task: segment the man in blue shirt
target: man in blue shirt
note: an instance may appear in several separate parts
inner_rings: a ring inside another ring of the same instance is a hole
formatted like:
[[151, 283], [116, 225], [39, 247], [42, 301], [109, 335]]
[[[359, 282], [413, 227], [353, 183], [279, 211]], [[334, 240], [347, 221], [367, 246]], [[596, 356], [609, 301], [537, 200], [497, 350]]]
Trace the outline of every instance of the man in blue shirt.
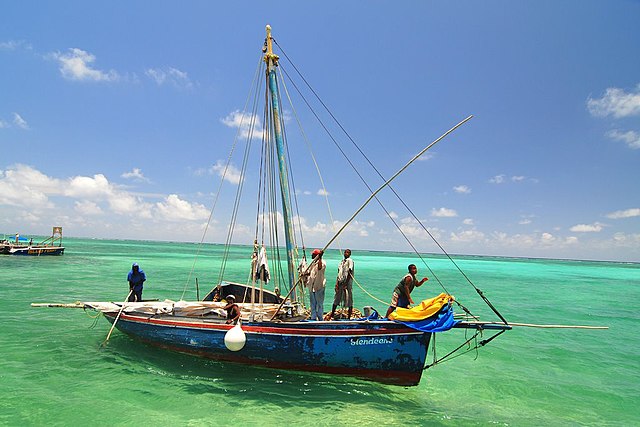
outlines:
[[132, 263], [132, 268], [128, 275], [127, 279], [129, 284], [130, 290], [128, 301], [131, 302], [137, 301], [138, 302], [142, 301], [142, 296], [143, 284], [146, 279], [146, 276], [143, 270], [138, 267], [140, 266], [136, 263]]

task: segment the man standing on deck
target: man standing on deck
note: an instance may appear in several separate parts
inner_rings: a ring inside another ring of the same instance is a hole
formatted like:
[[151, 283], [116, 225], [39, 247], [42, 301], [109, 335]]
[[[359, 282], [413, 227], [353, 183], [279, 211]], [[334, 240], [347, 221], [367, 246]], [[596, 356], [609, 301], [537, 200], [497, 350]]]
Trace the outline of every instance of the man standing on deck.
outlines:
[[143, 284], [146, 279], [146, 276], [143, 270], [139, 268], [139, 264], [133, 262], [131, 271], [128, 273], [128, 277], [127, 279], [129, 284], [130, 290], [128, 301], [131, 302], [138, 302], [142, 301], [142, 296]]
[[316, 248], [312, 253], [312, 264], [309, 273], [307, 284], [310, 296], [311, 312], [311, 320], [323, 320], [323, 309], [325, 290], [326, 279], [325, 278], [326, 264], [322, 259], [323, 252]]
[[351, 254], [351, 249], [346, 249], [344, 252], [344, 258], [340, 263], [338, 267], [338, 273], [335, 288], [335, 295], [331, 313], [328, 318], [328, 320], [332, 320], [338, 305], [342, 304], [348, 308], [348, 315], [347, 319], [350, 319], [353, 311], [353, 302], [352, 285], [354, 269], [354, 261], [350, 258]]
[[397, 286], [394, 289], [391, 305], [388, 310], [385, 316], [387, 318], [397, 307], [408, 308], [410, 304], [415, 304], [410, 295], [414, 288], [422, 285], [429, 278], [425, 277], [419, 282], [416, 277], [418, 271], [415, 264], [410, 264], [408, 267], [408, 274], [404, 276]]

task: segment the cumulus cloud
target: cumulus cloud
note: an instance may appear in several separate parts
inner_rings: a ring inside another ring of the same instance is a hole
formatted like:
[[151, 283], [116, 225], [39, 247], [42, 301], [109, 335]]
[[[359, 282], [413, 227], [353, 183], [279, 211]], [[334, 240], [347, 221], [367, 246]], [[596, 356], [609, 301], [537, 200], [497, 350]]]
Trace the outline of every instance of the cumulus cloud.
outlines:
[[189, 89], [193, 87], [193, 84], [189, 78], [187, 72], [182, 71], [172, 67], [169, 67], [164, 69], [158, 68], [145, 70], [145, 74], [149, 77], [159, 86], [170, 84], [178, 88], [185, 88]]
[[465, 225], [471, 226], [474, 225], [474, 220], [470, 218], [467, 218], [465, 219], [461, 222]]
[[621, 210], [610, 213], [606, 215], [607, 218], [614, 219], [619, 219], [635, 217], [640, 216], [640, 208], [630, 208], [632, 209]]
[[78, 176], [70, 178], [64, 190], [64, 194], [69, 197], [100, 198], [104, 198], [114, 194], [115, 190], [103, 174], [97, 174], [92, 177], [82, 176]]
[[393, 211], [390, 211], [389, 213], [389, 217], [393, 219], [397, 219], [399, 217], [398, 214]]
[[587, 101], [587, 108], [592, 115], [598, 117], [603, 117], [612, 116], [615, 118], [622, 118], [636, 115], [640, 115], [640, 85], [629, 92], [619, 88], [607, 88], [604, 94], [601, 98], [589, 98]]
[[102, 82], [117, 81], [120, 77], [116, 71], [112, 70], [106, 72], [92, 67], [92, 64], [97, 60], [95, 56], [83, 50], [76, 48], [71, 48], [65, 53], [54, 53], [50, 55], [60, 64], [60, 71], [64, 79], [80, 81], [95, 81]]
[[456, 193], [465, 194], [469, 194], [471, 193], [471, 189], [468, 186], [464, 185], [461, 185], [453, 187], [453, 189]]
[[467, 243], [472, 242], [481, 242], [485, 240], [485, 235], [483, 232], [476, 230], [465, 230], [458, 233], [450, 233], [450, 237], [453, 242], [463, 242]]
[[209, 211], [202, 205], [198, 203], [193, 203], [180, 199], [176, 194], [171, 194], [164, 199], [164, 201], [156, 203], [156, 207], [161, 218], [167, 220], [173, 221], [190, 220], [206, 220], [209, 215]]
[[597, 223], [597, 222], [593, 224], [577, 224], [570, 228], [570, 231], [575, 232], [599, 232], [603, 230], [603, 224]]
[[200, 204], [186, 201], [174, 194], [167, 196], [161, 202], [151, 203], [113, 184], [102, 173], [91, 176], [76, 176], [65, 179], [55, 179], [46, 175], [32, 167], [18, 164], [0, 172], [0, 204], [21, 207], [34, 211], [46, 208], [55, 208], [52, 197], [63, 202], [65, 198], [72, 200], [74, 212], [87, 216], [94, 216], [112, 214], [138, 219], [171, 222], [182, 220], [189, 221], [198, 221], [208, 218], [210, 212]]
[[77, 212], [84, 215], [94, 216], [101, 215], [105, 212], [94, 202], [88, 201], [77, 201], [74, 203], [74, 207]]
[[242, 179], [241, 171], [231, 163], [226, 167], [224, 161], [219, 160], [211, 167], [210, 171], [212, 174], [216, 174], [225, 180], [231, 183], [236, 185], [240, 183]]
[[330, 194], [327, 190], [323, 189], [318, 189], [316, 194], [320, 196], [329, 196]]
[[627, 234], [620, 232], [614, 234], [613, 238], [616, 244], [619, 246], [627, 247], [636, 246], [640, 243], [640, 233]]
[[640, 149], [640, 133], [634, 131], [630, 131], [624, 132], [617, 130], [613, 130], [608, 132], [607, 132], [606, 136], [614, 140], [624, 142], [629, 148], [634, 149]]
[[225, 125], [229, 127], [239, 129], [239, 137], [246, 138], [261, 139], [263, 135], [264, 130], [263, 130], [260, 118], [256, 115], [252, 115], [243, 113], [238, 110], [235, 110], [220, 121]]
[[4, 204], [12, 206], [37, 208], [52, 207], [53, 203], [49, 200], [49, 195], [58, 194], [60, 185], [59, 180], [54, 179], [26, 165], [16, 164], [0, 174], [0, 204]]
[[431, 216], [436, 217], [457, 217], [458, 215], [456, 211], [452, 209], [442, 207], [438, 209], [432, 209], [431, 214]]
[[150, 182], [150, 180], [144, 176], [140, 168], [133, 168], [133, 170], [129, 172], [126, 172], [121, 175], [122, 178], [129, 179], [133, 179], [139, 181]]

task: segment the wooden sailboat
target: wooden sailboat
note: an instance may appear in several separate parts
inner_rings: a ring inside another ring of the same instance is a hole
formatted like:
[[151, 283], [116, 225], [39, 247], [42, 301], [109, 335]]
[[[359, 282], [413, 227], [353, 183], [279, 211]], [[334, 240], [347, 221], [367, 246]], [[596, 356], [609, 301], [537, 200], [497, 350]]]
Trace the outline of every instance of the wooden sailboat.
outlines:
[[[275, 175], [263, 175], [265, 188], [276, 191], [268, 196], [264, 193], [258, 204], [269, 205], [259, 217], [272, 219], [275, 228], [278, 217], [273, 213], [277, 207], [284, 223], [286, 271], [271, 276], [283, 277], [282, 288], [268, 293], [264, 288], [265, 278], [252, 266], [252, 279], [246, 284], [221, 281], [202, 301], [112, 303], [108, 302], [86, 302], [76, 305], [101, 311], [114, 327], [134, 338], [156, 346], [218, 360], [268, 367], [347, 375], [398, 385], [418, 385], [425, 367], [428, 347], [435, 331], [453, 327], [496, 332], [487, 342], [511, 327], [503, 319], [499, 322], [448, 321], [448, 328], [429, 328], [424, 322], [442, 325], [441, 319], [452, 316], [453, 298], [448, 298], [434, 316], [423, 320], [419, 328], [409, 322], [392, 321], [371, 315], [365, 318], [336, 321], [309, 321], [304, 302], [304, 276], [316, 261], [301, 266], [294, 234], [294, 219], [287, 150], [282, 128], [283, 124], [278, 76], [279, 57], [274, 53], [271, 29], [268, 25], [263, 53], [268, 99], [266, 116], [271, 124], [264, 132], [262, 153], [266, 153], [259, 169], [272, 167]], [[241, 327], [225, 323], [224, 302], [216, 301], [231, 288], [233, 295], [244, 294], [238, 301], [242, 315]], [[242, 332], [233, 345], [228, 344], [231, 329]], [[366, 204], [400, 172], [403, 168], [367, 199]], [[261, 249], [256, 236], [254, 262]], [[444, 135], [416, 156], [414, 160]]]

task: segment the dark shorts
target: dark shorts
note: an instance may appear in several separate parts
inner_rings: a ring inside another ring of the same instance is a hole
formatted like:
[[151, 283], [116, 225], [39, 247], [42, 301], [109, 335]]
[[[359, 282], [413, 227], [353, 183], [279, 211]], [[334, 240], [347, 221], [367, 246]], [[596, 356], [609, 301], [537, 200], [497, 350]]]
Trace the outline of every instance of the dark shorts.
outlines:
[[392, 297], [391, 306], [391, 307], [396, 308], [396, 307], [407, 308], [409, 307], [409, 302], [408, 298], [403, 295], [400, 295], [396, 292], [394, 292]]
[[338, 284], [338, 289], [335, 294], [334, 298], [333, 305], [337, 306], [342, 304], [347, 307], [353, 307], [352, 279], [348, 281], [345, 285]]

